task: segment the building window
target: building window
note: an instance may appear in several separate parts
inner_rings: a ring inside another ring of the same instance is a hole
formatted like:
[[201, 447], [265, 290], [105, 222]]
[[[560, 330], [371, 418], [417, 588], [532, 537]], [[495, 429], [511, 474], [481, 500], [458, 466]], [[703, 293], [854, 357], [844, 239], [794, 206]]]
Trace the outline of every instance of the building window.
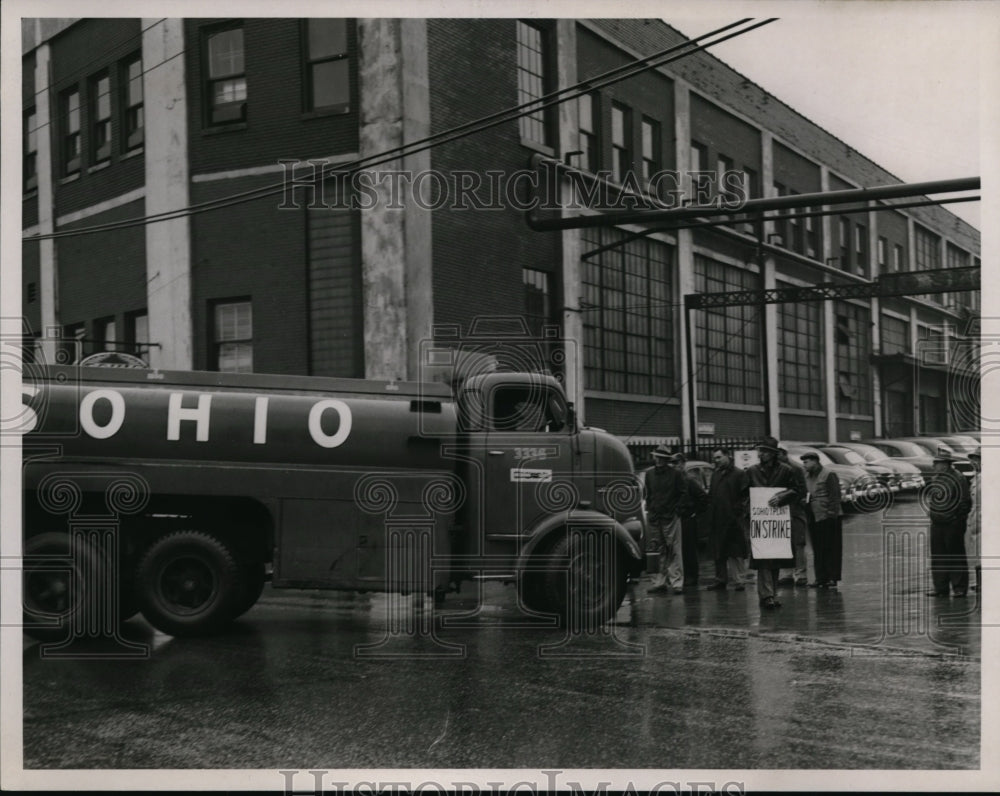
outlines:
[[207, 110], [207, 121], [209, 125], [216, 125], [242, 122], [246, 120], [247, 85], [245, 76], [244, 35], [242, 26], [208, 33], [205, 39], [205, 52], [207, 79], [206, 88]]
[[37, 161], [38, 143], [37, 116], [35, 108], [31, 108], [23, 113], [23, 186], [25, 192], [37, 188]]
[[147, 357], [150, 346], [148, 316], [145, 309], [126, 315], [126, 342], [131, 353], [141, 357]]
[[541, 337], [543, 332], [543, 326], [551, 323], [552, 313], [550, 283], [550, 273], [530, 268], [523, 268], [523, 280], [525, 288], [525, 317], [532, 334], [537, 337]]
[[649, 182], [653, 175], [659, 172], [661, 168], [660, 141], [660, 123], [644, 116], [641, 121], [642, 155], [642, 171], [644, 181]]
[[690, 166], [688, 178], [688, 193], [687, 202], [691, 204], [708, 204], [711, 200], [710, 193], [706, 190], [708, 186], [702, 181], [701, 175], [707, 171], [708, 161], [708, 150], [706, 146], [693, 140], [690, 146]]
[[[698, 397], [702, 400], [725, 402], [746, 405], [759, 405], [762, 401], [760, 345], [760, 315], [756, 306], [736, 306], [695, 312], [695, 330]], [[695, 292], [706, 293], [760, 289], [760, 279], [755, 273], [747, 269], [729, 265], [695, 254]]]
[[[816, 258], [820, 249], [817, 219], [811, 215], [807, 215], [804, 219], [805, 227], [806, 248], [804, 253], [811, 258]], [[806, 212], [812, 212], [811, 208]]]
[[716, 170], [717, 190], [719, 198], [728, 191], [726, 180], [726, 175], [735, 170], [734, 162], [732, 159], [720, 154], [717, 158]]
[[582, 152], [581, 157], [581, 166], [591, 172], [596, 172], [599, 167], [599, 143], [597, 118], [598, 120], [599, 99], [597, 94], [581, 94], [578, 98], [579, 130], [579, 148]]
[[621, 183], [632, 166], [631, 139], [631, 109], [618, 103], [612, 103], [612, 179], [616, 182]]
[[851, 268], [851, 225], [848, 219], [841, 217], [839, 220], [839, 266], [842, 270], [849, 271]]
[[838, 384], [837, 393], [837, 412], [845, 414], [871, 415], [872, 403], [869, 358], [871, 351], [870, 309], [843, 302], [837, 302], [835, 335], [836, 351], [836, 364]]
[[[670, 247], [658, 241], [642, 239], [628, 242], [583, 262], [585, 379], [587, 389], [666, 397], [673, 391], [673, 315], [670, 277], [673, 253]], [[617, 229], [595, 229], [582, 232], [588, 249], [622, 241], [626, 234]]]
[[904, 250], [903, 246], [894, 243], [893, 252], [893, 262], [892, 266], [894, 272], [900, 272], [906, 270], [905, 263]]
[[218, 302], [214, 306], [213, 317], [213, 344], [212, 357], [215, 370], [226, 372], [253, 372], [253, 362], [252, 306], [250, 300]]
[[78, 173], [81, 167], [81, 127], [80, 94], [78, 89], [74, 88], [63, 93], [60, 98], [61, 117], [62, 163], [62, 176], [69, 176]]
[[348, 56], [348, 19], [325, 19], [316, 18], [305, 21], [306, 110], [324, 110], [346, 112], [350, 109], [350, 62]]
[[880, 274], [885, 272], [887, 263], [887, 239], [883, 237], [878, 237], [877, 250], [878, 270]]
[[136, 54], [122, 64], [120, 82], [123, 93], [122, 109], [123, 116], [122, 125], [125, 149], [129, 151], [143, 146], [144, 140], [143, 81], [141, 54]]
[[89, 84], [90, 94], [90, 157], [91, 163], [96, 164], [110, 159], [112, 142], [110, 78], [106, 72], [91, 79]]
[[82, 323], [64, 325], [62, 340], [59, 345], [59, 349], [56, 354], [56, 364], [72, 364], [85, 357], [84, 343], [86, 339], [86, 325]]
[[[823, 351], [823, 337], [821, 315], [821, 306], [818, 302], [780, 303], [778, 315], [779, 353], [779, 386], [781, 407], [797, 409], [822, 410], [824, 406]], [[778, 282], [777, 288], [790, 288], [794, 285]]]
[[119, 350], [117, 335], [117, 325], [114, 317], [100, 319], [95, 322], [95, 336], [98, 346], [97, 350], [102, 351], [115, 351]]
[[940, 269], [941, 265], [940, 237], [921, 227], [915, 226], [915, 260], [916, 270]]
[[751, 168], [743, 167], [743, 185], [746, 199], [760, 198], [760, 183], [757, 171]]
[[[523, 105], [544, 96], [550, 83], [548, 79], [548, 64], [547, 39], [545, 31], [526, 22], [517, 21], [518, 92], [518, 104]], [[549, 146], [548, 119], [547, 109], [540, 108], [518, 118], [521, 139]]]
[[859, 224], [855, 224], [854, 229], [855, 255], [854, 261], [855, 273], [862, 276], [867, 276], [868, 260], [868, 248], [867, 228]]
[[920, 363], [945, 365], [948, 361], [948, 344], [947, 339], [942, 329], [919, 325], [917, 329], [918, 342], [917, 357]]
[[881, 336], [881, 354], [908, 353], [910, 349], [910, 331], [908, 322], [888, 315], [882, 315], [880, 328]]

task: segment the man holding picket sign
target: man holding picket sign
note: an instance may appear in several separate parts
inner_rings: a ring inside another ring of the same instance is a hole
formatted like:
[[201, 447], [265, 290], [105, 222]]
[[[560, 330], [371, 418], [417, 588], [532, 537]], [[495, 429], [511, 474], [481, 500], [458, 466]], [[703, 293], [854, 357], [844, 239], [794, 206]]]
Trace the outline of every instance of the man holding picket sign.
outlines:
[[781, 606], [774, 596], [781, 567], [793, 568], [795, 564], [792, 546], [792, 524], [790, 506], [799, 504], [805, 497], [799, 480], [789, 466], [777, 460], [778, 442], [772, 437], [765, 437], [757, 447], [759, 463], [748, 468], [749, 492], [748, 510], [750, 549], [750, 567], [757, 570], [757, 589], [760, 605], [763, 610], [772, 610]]

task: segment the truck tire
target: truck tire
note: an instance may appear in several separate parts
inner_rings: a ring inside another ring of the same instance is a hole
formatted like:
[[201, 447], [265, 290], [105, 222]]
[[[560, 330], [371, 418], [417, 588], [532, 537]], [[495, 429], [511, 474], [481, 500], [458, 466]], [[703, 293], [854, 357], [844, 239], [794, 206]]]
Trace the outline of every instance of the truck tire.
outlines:
[[206, 635], [218, 630], [234, 618], [237, 610], [246, 600], [242, 568], [230, 548], [216, 537], [197, 531], [178, 531], [165, 536], [156, 541], [146, 550], [136, 569], [136, 587], [139, 606], [145, 618], [157, 629], [175, 637]]
[[600, 531], [574, 531], [560, 536], [543, 555], [546, 563], [541, 572], [528, 579], [525, 591], [525, 601], [529, 608], [557, 614], [575, 629], [584, 628], [596, 628], [613, 619], [625, 595], [627, 575], [616, 541], [610, 540], [615, 554], [609, 559], [602, 554], [607, 533]]
[[263, 562], [257, 561], [246, 561], [241, 567], [242, 592], [234, 610], [233, 617], [234, 619], [244, 614], [252, 608], [261, 596], [265, 583], [265, 568]]
[[[66, 533], [49, 532], [29, 537], [25, 542], [23, 550], [24, 561], [23, 574], [23, 611], [24, 633], [41, 641], [60, 641], [68, 639], [71, 632], [70, 624], [78, 612], [90, 603], [89, 597], [91, 589], [98, 588], [106, 572], [101, 556], [89, 546], [78, 549], [70, 560], [70, 539]], [[51, 563], [46, 561], [51, 556]]]

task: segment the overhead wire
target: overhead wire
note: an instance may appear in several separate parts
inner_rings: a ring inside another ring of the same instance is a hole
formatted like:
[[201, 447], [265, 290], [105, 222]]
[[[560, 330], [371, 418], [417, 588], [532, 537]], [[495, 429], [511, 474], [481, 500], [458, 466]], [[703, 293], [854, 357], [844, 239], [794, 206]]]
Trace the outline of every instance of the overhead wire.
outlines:
[[[351, 175], [364, 169], [412, 155], [497, 126], [557, 104], [574, 99], [595, 89], [621, 81], [640, 73], [675, 61], [775, 21], [774, 18], [763, 20], [706, 43], [696, 44], [752, 20], [745, 18], [659, 52], [530, 101], [406, 144], [357, 160], [323, 169], [314, 179], [319, 180], [332, 175]], [[57, 232], [24, 236], [23, 240], [40, 240], [81, 235], [114, 230], [174, 219], [257, 200], [288, 190], [287, 182], [277, 183], [182, 208], [120, 221]]]

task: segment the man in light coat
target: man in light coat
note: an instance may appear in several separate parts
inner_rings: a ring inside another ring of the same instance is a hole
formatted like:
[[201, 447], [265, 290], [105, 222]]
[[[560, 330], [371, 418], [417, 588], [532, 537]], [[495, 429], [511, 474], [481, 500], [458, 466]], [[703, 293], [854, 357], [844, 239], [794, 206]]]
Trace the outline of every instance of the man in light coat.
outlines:
[[807, 500], [811, 515], [810, 524], [810, 536], [813, 548], [815, 581], [809, 586], [821, 588], [836, 588], [841, 577], [842, 555], [841, 495], [839, 478], [835, 474], [822, 466], [817, 453], [807, 452], [801, 456], [805, 470], [805, 481], [808, 494]]

